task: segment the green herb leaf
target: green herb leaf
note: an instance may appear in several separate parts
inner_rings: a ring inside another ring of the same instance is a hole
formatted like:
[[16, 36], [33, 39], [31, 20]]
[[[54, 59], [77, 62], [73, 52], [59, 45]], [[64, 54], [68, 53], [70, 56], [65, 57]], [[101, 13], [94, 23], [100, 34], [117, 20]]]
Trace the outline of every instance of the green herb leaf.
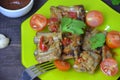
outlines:
[[77, 35], [82, 34], [84, 33], [84, 32], [83, 28], [84, 30], [86, 26], [84, 22], [82, 21], [69, 18], [62, 18], [61, 23], [61, 24], [60, 28], [62, 32], [70, 32], [74, 34], [79, 34]]
[[120, 4], [120, 0], [112, 0], [112, 4], [115, 5], [119, 5]]
[[95, 35], [90, 38], [90, 41], [91, 49], [95, 49], [99, 47], [102, 47], [104, 45], [105, 41], [105, 34], [101, 33], [99, 33]]
[[67, 29], [67, 27], [63, 27], [69, 25], [72, 21], [72, 19], [70, 18], [62, 18], [61, 22], [60, 29], [63, 30]]

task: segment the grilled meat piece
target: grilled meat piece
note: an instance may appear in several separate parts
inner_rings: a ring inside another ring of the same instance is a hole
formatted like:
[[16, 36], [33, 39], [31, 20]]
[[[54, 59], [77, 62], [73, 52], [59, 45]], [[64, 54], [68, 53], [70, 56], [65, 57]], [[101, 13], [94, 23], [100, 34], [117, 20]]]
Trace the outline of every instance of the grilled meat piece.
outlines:
[[59, 22], [61, 20], [62, 16], [62, 10], [54, 6], [51, 6], [50, 9], [51, 14], [51, 18], [58, 18]]
[[[80, 41], [83, 39], [79, 36], [81, 35], [77, 35], [69, 33], [63, 33], [62, 36], [62, 42], [63, 46], [62, 55], [63, 59], [67, 59], [75, 57], [73, 58], [77, 58], [79, 53], [80, 53], [80, 49], [81, 43]], [[67, 58], [67, 56], [68, 56], [68, 57]]]
[[[37, 46], [37, 49], [34, 54], [37, 61], [40, 63], [52, 60], [59, 59], [61, 55], [61, 44], [60, 40], [62, 39], [61, 34], [62, 33], [41, 33], [39, 31], [34, 39], [35, 42]], [[44, 46], [46, 46], [47, 50], [43, 51], [45, 50], [41, 50], [45, 48]], [[41, 37], [44, 37], [44, 41], [43, 39], [41, 43]], [[42, 47], [44, 48], [41, 48]]]
[[52, 6], [50, 8], [51, 16], [49, 20], [48, 21], [48, 27], [49, 31], [54, 32], [60, 32], [59, 28], [60, 26], [59, 27], [60, 22], [63, 17], [67, 17], [80, 20], [85, 21], [85, 10], [83, 6], [84, 5], [76, 5], [74, 6], [69, 7], [65, 6], [56, 6], [58, 7]]
[[99, 32], [98, 30], [90, 28], [86, 28], [88, 29], [86, 30], [84, 38], [82, 47], [84, 51], [85, 50], [91, 50], [90, 42], [90, 38]]
[[95, 53], [91, 51], [92, 52], [88, 51], [84, 51], [80, 54], [79, 58], [75, 61], [75, 63], [73, 67], [76, 71], [81, 72], [85, 72], [94, 73], [97, 68], [98, 64], [99, 65], [101, 58], [101, 56], [97, 53]]
[[[70, 7], [64, 6], [58, 6], [58, 8], [62, 10], [62, 15], [64, 16], [73, 18], [78, 19], [84, 21], [85, 21], [85, 13], [86, 15], [85, 10], [83, 5], [75, 5]], [[75, 16], [76, 16], [76, 17], [75, 18]]]
[[107, 58], [112, 58], [112, 53], [109, 47], [105, 45], [105, 46], [102, 47], [102, 60], [106, 59]]
[[60, 25], [60, 21], [58, 21], [58, 18], [52, 17], [54, 18], [50, 17], [52, 18], [48, 19], [48, 25], [47, 23], [49, 31], [54, 32], [60, 32], [60, 27], [59, 29]]
[[[101, 60], [101, 52], [102, 54], [103, 52], [102, 56], [104, 56], [104, 58], [112, 56], [110, 55], [109, 54], [108, 48], [107, 50], [106, 47], [101, 48], [103, 47], [101, 47], [96, 49], [95, 50], [91, 49], [90, 41], [89, 41], [91, 37], [98, 33], [99, 33], [101, 32], [95, 29], [89, 28], [88, 27], [85, 33], [82, 45], [82, 50], [84, 51], [80, 53], [80, 57], [75, 61], [74, 68], [75, 70], [81, 72], [85, 72], [94, 73], [97, 68], [97, 67], [99, 64]], [[104, 34], [106, 33], [104, 32], [103, 32]]]
[[99, 31], [95, 29], [89, 28], [87, 28], [85, 33], [82, 47], [83, 50], [91, 51], [95, 51], [101, 53], [102, 51], [102, 47], [100, 47], [94, 50], [91, 49], [90, 40], [90, 38], [98, 33], [104, 33], [106, 36], [106, 32], [105, 31], [103, 32]]
[[59, 28], [60, 24], [60, 21], [62, 17], [62, 11], [56, 7], [55, 6], [51, 6], [50, 8], [51, 16], [48, 20], [48, 27], [49, 31], [54, 32], [60, 32]]

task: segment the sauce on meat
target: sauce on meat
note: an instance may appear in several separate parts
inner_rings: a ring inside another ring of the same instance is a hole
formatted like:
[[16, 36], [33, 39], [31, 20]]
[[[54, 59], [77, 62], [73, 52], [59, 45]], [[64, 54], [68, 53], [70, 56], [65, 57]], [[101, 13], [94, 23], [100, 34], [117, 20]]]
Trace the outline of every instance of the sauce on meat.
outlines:
[[26, 6], [30, 1], [31, 0], [2, 0], [4, 1], [0, 1], [0, 5], [5, 8], [12, 10], [20, 9]]

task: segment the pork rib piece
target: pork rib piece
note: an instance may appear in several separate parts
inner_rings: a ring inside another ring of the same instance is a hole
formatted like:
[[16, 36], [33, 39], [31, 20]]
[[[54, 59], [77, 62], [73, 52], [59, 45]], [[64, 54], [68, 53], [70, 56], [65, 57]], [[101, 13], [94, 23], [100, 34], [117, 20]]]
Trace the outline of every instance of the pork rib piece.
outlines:
[[[61, 42], [60, 42], [62, 38], [61, 35], [61, 33], [44, 33], [38, 32], [36, 35], [35, 39], [34, 37], [34, 41], [36, 44], [37, 48], [34, 53], [36, 60], [40, 63], [53, 60], [58, 59], [60, 58], [61, 54]], [[40, 48], [40, 41], [41, 43], [40, 38], [43, 37], [44, 37], [44, 41], [43, 39], [42, 43], [45, 44], [48, 49], [47, 51], [42, 51]]]

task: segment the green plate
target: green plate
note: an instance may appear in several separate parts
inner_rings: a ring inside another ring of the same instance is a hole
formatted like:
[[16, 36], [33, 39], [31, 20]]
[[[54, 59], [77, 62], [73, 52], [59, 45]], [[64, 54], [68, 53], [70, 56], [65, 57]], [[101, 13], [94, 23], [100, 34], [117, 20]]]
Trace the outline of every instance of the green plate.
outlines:
[[[102, 25], [97, 29], [103, 30], [107, 29], [108, 31], [113, 30], [115, 30], [120, 31], [120, 14], [115, 11], [108, 6], [100, 0], [48, 0], [36, 13], [42, 14], [49, 18], [50, 14], [50, 6], [55, 6], [62, 5], [69, 6], [83, 4], [86, 10], [98, 10], [102, 12], [104, 16], [104, 21], [103, 25]], [[58, 69], [53, 70], [41, 75], [40, 78], [43, 80], [117, 80], [117, 79], [120, 75], [120, 49], [116, 49], [112, 51], [116, 52], [114, 57], [115, 57], [118, 63], [119, 69], [119, 73], [117, 75], [110, 77], [112, 76], [107, 76], [100, 71], [102, 70], [98, 69], [94, 74], [85, 73], [81, 72], [82, 73], [76, 72], [72, 69], [70, 71], [64, 72], [57, 70]], [[35, 31], [31, 29], [29, 22], [30, 22], [30, 18], [29, 18], [23, 22], [21, 26], [21, 38], [22, 43], [21, 47], [22, 49], [21, 53], [22, 57], [22, 64], [27, 68], [35, 64], [37, 64], [37, 62], [34, 57], [34, 51], [36, 47], [33, 41], [33, 39], [36, 33]]]

